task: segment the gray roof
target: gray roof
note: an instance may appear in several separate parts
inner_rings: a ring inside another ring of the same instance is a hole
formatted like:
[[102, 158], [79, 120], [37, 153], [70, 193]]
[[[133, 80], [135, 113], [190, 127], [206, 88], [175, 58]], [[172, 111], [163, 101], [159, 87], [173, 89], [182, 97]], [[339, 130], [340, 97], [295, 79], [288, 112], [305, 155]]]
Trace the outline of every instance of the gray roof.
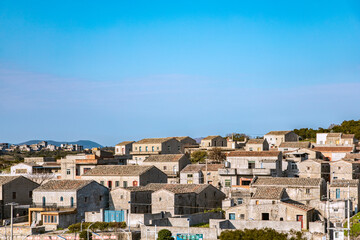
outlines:
[[155, 166], [149, 166], [129, 165], [99, 165], [94, 168], [93, 168], [86, 172], [83, 176], [138, 176], [149, 170]]
[[303, 204], [290, 199], [282, 201], [283, 204], [291, 206], [307, 212], [308, 211], [313, 210], [311, 209], [315, 209], [314, 208]]
[[280, 148], [310, 148], [311, 145], [310, 142], [282, 142], [279, 147]]
[[330, 184], [330, 187], [348, 187], [346, 186], [350, 185], [350, 187], [358, 187], [359, 185], [359, 179], [351, 179], [347, 180], [343, 179], [333, 179]]
[[228, 157], [277, 157], [282, 152], [276, 151], [233, 151], [228, 154]]
[[282, 187], [257, 187], [256, 190], [255, 194], [251, 197], [254, 199], [269, 199], [280, 200], [282, 197], [283, 193], [285, 189]]
[[185, 156], [184, 154], [162, 154], [158, 155], [153, 155], [144, 160], [144, 162], [178, 162], [181, 158]]
[[0, 185], [3, 185], [12, 181], [22, 176], [0, 176]]
[[124, 141], [119, 143], [115, 146], [122, 146], [130, 144], [136, 142], [134, 141]]
[[42, 185], [35, 189], [35, 191], [75, 191], [82, 188], [87, 185], [95, 181], [93, 180], [51, 180], [46, 183]]
[[[187, 193], [199, 193], [209, 186], [211, 185], [207, 184], [176, 184], [156, 183], [150, 183], [145, 186], [141, 186], [133, 187], [121, 188], [123, 189], [136, 192], [137, 191], [150, 191], [152, 192], [164, 189], [165, 190], [172, 192], [176, 194]], [[116, 189], [112, 190], [116, 192]]]
[[203, 140], [211, 140], [217, 138], [218, 137], [222, 137], [218, 135], [214, 135], [216, 136], [208, 136], [202, 139]]
[[288, 133], [293, 132], [291, 131], [287, 130], [289, 131], [271, 131], [266, 134], [267, 135], [284, 135]]
[[321, 178], [299, 178], [279, 177], [259, 177], [255, 179], [254, 179], [251, 185], [254, 186], [319, 186], [324, 180]]
[[[206, 164], [189, 164], [180, 172], [185, 173], [189, 172], [189, 173], [193, 172], [206, 171]], [[218, 171], [218, 169], [224, 168], [224, 164], [208, 164], [207, 167], [207, 171]]]
[[265, 140], [266, 139], [251, 139], [245, 144], [263, 144]]
[[166, 142], [172, 139], [176, 139], [173, 137], [168, 137], [164, 138], [149, 138], [143, 139], [135, 143], [138, 144], [157, 144], [161, 143]]

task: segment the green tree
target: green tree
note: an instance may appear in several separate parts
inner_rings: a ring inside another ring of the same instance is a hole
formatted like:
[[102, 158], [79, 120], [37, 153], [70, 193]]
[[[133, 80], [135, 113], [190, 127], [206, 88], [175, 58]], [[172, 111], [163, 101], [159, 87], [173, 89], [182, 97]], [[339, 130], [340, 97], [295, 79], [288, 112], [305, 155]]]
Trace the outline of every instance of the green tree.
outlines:
[[200, 151], [195, 151], [191, 153], [191, 158], [190, 158], [192, 163], [201, 163], [205, 162], [205, 160], [207, 156], [207, 152], [205, 151], [198, 150]]
[[226, 135], [226, 137], [233, 138], [234, 141], [244, 141], [246, 137], [248, 139], [251, 137], [244, 133], [230, 133]]
[[209, 152], [208, 156], [210, 160], [217, 162], [221, 162], [225, 160], [226, 159], [226, 155], [222, 152], [221, 148], [218, 148], [216, 147], [209, 150]]
[[158, 232], [158, 236], [157, 240], [173, 240], [174, 238], [173, 239], [172, 235], [171, 231], [170, 231], [166, 229], [163, 229]]

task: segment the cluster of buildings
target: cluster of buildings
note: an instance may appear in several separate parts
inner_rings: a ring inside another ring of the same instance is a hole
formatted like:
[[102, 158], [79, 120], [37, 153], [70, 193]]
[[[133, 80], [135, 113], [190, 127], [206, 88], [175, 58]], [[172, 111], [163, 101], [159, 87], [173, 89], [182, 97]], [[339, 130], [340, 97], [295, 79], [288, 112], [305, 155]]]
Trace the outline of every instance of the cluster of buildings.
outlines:
[[[44, 226], [46, 230], [65, 228], [71, 224], [83, 221], [124, 221], [132, 227], [143, 227], [146, 231], [147, 237], [151, 238], [150, 230], [155, 226], [168, 229], [180, 234], [184, 233], [188, 225], [210, 223], [210, 229], [195, 229], [206, 239], [218, 236], [222, 230], [267, 227], [280, 231], [301, 230], [310, 239], [321, 239], [327, 235], [332, 239], [341, 239], [344, 235], [343, 222], [359, 211], [359, 202], [360, 156], [357, 139], [352, 134], [332, 133], [318, 134], [316, 143], [300, 141], [298, 136], [292, 131], [271, 131], [260, 139], [247, 139], [240, 141], [214, 136], [203, 138], [200, 143], [189, 137], [148, 138], [137, 141], [126, 141], [115, 145], [115, 154], [100, 150], [89, 154], [84, 153], [67, 156], [56, 161], [50, 158], [29, 158], [11, 168], [11, 176], [1, 176], [0, 183], [3, 187], [0, 219], [9, 219], [9, 211], [6, 204], [11, 201], [28, 206], [15, 214], [28, 216], [28, 226]], [[219, 162], [191, 163], [191, 153], [198, 151], [212, 152], [215, 148], [225, 154], [226, 160]], [[55, 177], [39, 184], [27, 178], [25, 174], [39, 174], [42, 173], [54, 173]]]
[[34, 152], [43, 150], [52, 151], [60, 150], [69, 151], [84, 151], [83, 146], [76, 144], [61, 144], [60, 147], [56, 146], [57, 145], [50, 144], [49, 145], [47, 141], [42, 141], [37, 143], [29, 145], [27, 144], [18, 145], [6, 143], [0, 143], [0, 152], [11, 152], [15, 151], [26, 152]]

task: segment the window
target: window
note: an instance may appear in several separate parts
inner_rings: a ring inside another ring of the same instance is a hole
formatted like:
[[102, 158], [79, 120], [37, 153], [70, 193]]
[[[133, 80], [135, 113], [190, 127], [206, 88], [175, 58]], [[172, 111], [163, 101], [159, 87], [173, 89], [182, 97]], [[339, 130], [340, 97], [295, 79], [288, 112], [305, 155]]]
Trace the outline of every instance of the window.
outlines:
[[115, 181], [115, 187], [119, 187], [119, 181]]
[[140, 153], [142, 151], [142, 147], [140, 145], [139, 149]]
[[339, 165], [338, 170], [341, 170], [341, 167]]
[[259, 200], [256, 200], [256, 205], [259, 205]]
[[159, 201], [162, 201], [162, 198], [160, 196]]
[[225, 187], [231, 187], [231, 180], [230, 179], [226, 179], [225, 182]]
[[88, 201], [88, 197], [84, 197], [84, 202], [86, 203]]
[[122, 196], [121, 194], [120, 199], [123, 199], [123, 195]]
[[189, 178], [192, 178], [193, 176], [193, 174], [187, 174], [188, 179]]
[[238, 198], [237, 201], [238, 206], [239, 205], [243, 203], [243, 199], [242, 198]]
[[336, 189], [336, 199], [340, 199], [340, 189]]
[[244, 220], [245, 216], [244, 214], [240, 214], [240, 219], [243, 220]]
[[235, 213], [229, 213], [229, 219], [231, 220], [235, 220]]
[[262, 220], [269, 220], [269, 213], [262, 213]]
[[147, 153], [148, 151], [148, 147], [147, 145], [145, 149], [146, 151]]
[[251, 147], [248, 149], [251, 151], [253, 151], [253, 148]]
[[157, 147], [157, 150], [159, 150], [159, 147]]
[[254, 169], [255, 167], [255, 162], [248, 162], [248, 169]]
[[72, 208], [74, 205], [74, 198], [72, 196], [70, 199], [70, 204]]
[[165, 166], [164, 165], [163, 170], [167, 170], [167, 167]]
[[29, 191], [29, 198], [32, 198], [32, 191]]
[[171, 146], [167, 146], [168, 151], [170, 152], [171, 150]]
[[281, 216], [280, 221], [283, 221], [283, 218]]
[[154, 152], [154, 146], [152, 146], [152, 152]]
[[275, 205], [275, 201], [272, 201], [272, 205]]
[[104, 185], [104, 181], [100, 181], [100, 184], [103, 185]]
[[45, 207], [46, 205], [46, 198], [44, 195], [42, 198], [42, 206]]
[[306, 189], [306, 194], [310, 194], [310, 189]]
[[123, 181], [123, 187], [127, 187], [128, 185], [127, 181]]
[[191, 180], [187, 180], [187, 184], [193, 184], [193, 181]]
[[135, 157], [135, 160], [137, 160], [137, 157]]
[[310, 170], [310, 167], [307, 167], [307, 170]]
[[137, 150], [137, 147], [135, 147], [135, 150]]
[[178, 147], [178, 151], [180, 151], [181, 147], [179, 145]]
[[71, 170], [69, 169], [66, 170], [67, 175], [70, 175], [71, 174]]
[[55, 215], [44, 215], [44, 223], [57, 223], [57, 216]]
[[12, 199], [16, 199], [16, 192], [12, 192]]
[[60, 199], [61, 203], [63, 201], [63, 197], [61, 195]]
[[99, 198], [99, 201], [102, 201], [102, 196], [100, 194]]

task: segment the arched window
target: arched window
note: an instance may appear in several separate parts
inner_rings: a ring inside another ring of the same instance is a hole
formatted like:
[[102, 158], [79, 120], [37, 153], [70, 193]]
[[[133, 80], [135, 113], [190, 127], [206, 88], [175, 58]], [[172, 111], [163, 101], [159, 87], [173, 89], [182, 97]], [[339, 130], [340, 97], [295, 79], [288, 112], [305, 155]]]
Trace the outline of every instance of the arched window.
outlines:
[[63, 197], [61, 195], [60, 200], [61, 201], [63, 201]]
[[42, 198], [42, 205], [45, 206], [46, 206], [46, 197], [44, 195]]

